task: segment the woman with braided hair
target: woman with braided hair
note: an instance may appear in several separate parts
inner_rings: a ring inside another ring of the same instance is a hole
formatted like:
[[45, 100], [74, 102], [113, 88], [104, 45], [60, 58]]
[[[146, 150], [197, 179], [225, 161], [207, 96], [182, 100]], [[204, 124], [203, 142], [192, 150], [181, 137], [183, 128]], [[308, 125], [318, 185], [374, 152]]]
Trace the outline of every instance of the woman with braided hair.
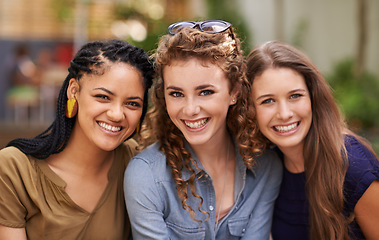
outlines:
[[143, 120], [148, 104], [148, 90], [152, 84], [153, 68], [148, 56], [143, 50], [120, 40], [96, 41], [85, 44], [78, 52], [70, 64], [69, 73], [64, 82], [58, 97], [56, 119], [46, 131], [31, 139], [16, 139], [10, 142], [7, 147], [0, 151], [0, 239], [128, 239], [130, 230], [129, 223], [125, 207], [123, 189], [123, 174], [128, 161], [136, 152], [137, 143], [130, 137], [135, 133], [138, 123]]
[[131, 223], [133, 238], [138, 239], [269, 239], [273, 208], [273, 204], [278, 193], [282, 170], [279, 159], [273, 151], [259, 152], [251, 137], [253, 131], [258, 131], [251, 127], [253, 118], [250, 108], [249, 85], [245, 76], [246, 67], [238, 40], [235, 36], [230, 23], [218, 20], [209, 20], [202, 22], [183, 22], [175, 23], [169, 27], [169, 33], [161, 38], [157, 51], [154, 55], [157, 72], [159, 76], [152, 95], [154, 105], [147, 117], [147, 129], [141, 132], [146, 143], [156, 141], [131, 160], [126, 171], [124, 184], [127, 209]]

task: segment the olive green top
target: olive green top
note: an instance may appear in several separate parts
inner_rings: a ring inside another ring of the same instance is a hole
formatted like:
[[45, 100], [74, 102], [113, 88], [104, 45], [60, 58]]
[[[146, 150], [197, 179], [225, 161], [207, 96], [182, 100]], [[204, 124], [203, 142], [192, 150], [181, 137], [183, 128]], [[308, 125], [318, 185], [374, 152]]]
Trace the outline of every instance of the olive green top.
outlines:
[[115, 150], [115, 158], [108, 174], [109, 182], [94, 210], [90, 213], [76, 205], [65, 191], [66, 183], [50, 169], [46, 161], [27, 156], [15, 147], [8, 147], [0, 150], [0, 224], [8, 227], [25, 228], [29, 240], [39, 239], [70, 239], [88, 239], [92, 240], [103, 239], [128, 239], [130, 232], [130, 223], [126, 212], [123, 189], [123, 177], [126, 166], [130, 158], [136, 154], [137, 141], [130, 139]]

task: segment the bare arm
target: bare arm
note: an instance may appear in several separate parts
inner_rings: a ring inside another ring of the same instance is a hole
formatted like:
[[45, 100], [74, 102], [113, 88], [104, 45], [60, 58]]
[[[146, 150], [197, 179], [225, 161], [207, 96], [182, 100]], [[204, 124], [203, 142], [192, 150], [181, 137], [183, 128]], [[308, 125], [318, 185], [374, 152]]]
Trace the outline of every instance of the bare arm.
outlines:
[[354, 211], [356, 218], [356, 220], [362, 231], [366, 239], [379, 239], [379, 230], [378, 226], [379, 218], [379, 180], [377, 180], [372, 183], [359, 200], [356, 205]]
[[12, 228], [1, 225], [0, 226], [0, 239], [8, 239], [12, 240], [14, 239], [21, 240], [27, 240], [25, 229], [26, 228]]

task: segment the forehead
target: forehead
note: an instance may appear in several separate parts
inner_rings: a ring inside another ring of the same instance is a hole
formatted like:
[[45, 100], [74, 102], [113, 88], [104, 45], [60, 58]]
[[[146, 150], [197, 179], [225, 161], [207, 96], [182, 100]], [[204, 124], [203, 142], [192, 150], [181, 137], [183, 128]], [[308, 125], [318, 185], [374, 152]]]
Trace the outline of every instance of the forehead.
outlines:
[[267, 69], [259, 75], [254, 78], [253, 85], [253, 92], [261, 92], [263, 91], [265, 92], [280, 91], [278, 92], [290, 90], [297, 88], [301, 88], [308, 91], [305, 81], [304, 77], [299, 73], [293, 69], [284, 67], [278, 68], [271, 68]]
[[194, 58], [189, 59], [172, 61], [170, 65], [166, 65], [163, 69], [163, 79], [165, 85], [183, 85], [192, 86], [203, 84], [224, 84], [229, 82], [224, 72], [218, 65], [198, 59]]
[[113, 89], [118, 90], [126, 90], [132, 85], [137, 87], [140, 86], [143, 90], [143, 77], [141, 72], [137, 68], [126, 63], [112, 63], [102, 67], [103, 71], [101, 72], [96, 72], [92, 74], [84, 74], [80, 81], [80, 85], [84, 87], [86, 86], [93, 87], [99, 85], [106, 86]]

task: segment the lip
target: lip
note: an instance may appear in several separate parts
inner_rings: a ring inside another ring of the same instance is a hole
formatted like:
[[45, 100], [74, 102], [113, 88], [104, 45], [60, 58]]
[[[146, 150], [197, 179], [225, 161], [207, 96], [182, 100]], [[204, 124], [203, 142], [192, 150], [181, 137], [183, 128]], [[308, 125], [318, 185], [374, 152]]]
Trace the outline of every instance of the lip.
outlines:
[[182, 121], [186, 129], [193, 132], [202, 131], [208, 124], [211, 118], [207, 117], [206, 118], [202, 118], [194, 120], [186, 120], [182, 119], [181, 121]]
[[299, 122], [301, 121], [296, 121], [298, 122], [293, 122], [288, 124], [274, 125], [272, 128], [272, 129], [276, 134], [284, 136], [293, 134], [293, 133], [297, 132], [301, 123]]
[[121, 133], [124, 128], [125, 127], [119, 126], [121, 125], [116, 125], [112, 124], [102, 121], [97, 121], [97, 124], [102, 131], [108, 133], [106, 134], [119, 135]]

